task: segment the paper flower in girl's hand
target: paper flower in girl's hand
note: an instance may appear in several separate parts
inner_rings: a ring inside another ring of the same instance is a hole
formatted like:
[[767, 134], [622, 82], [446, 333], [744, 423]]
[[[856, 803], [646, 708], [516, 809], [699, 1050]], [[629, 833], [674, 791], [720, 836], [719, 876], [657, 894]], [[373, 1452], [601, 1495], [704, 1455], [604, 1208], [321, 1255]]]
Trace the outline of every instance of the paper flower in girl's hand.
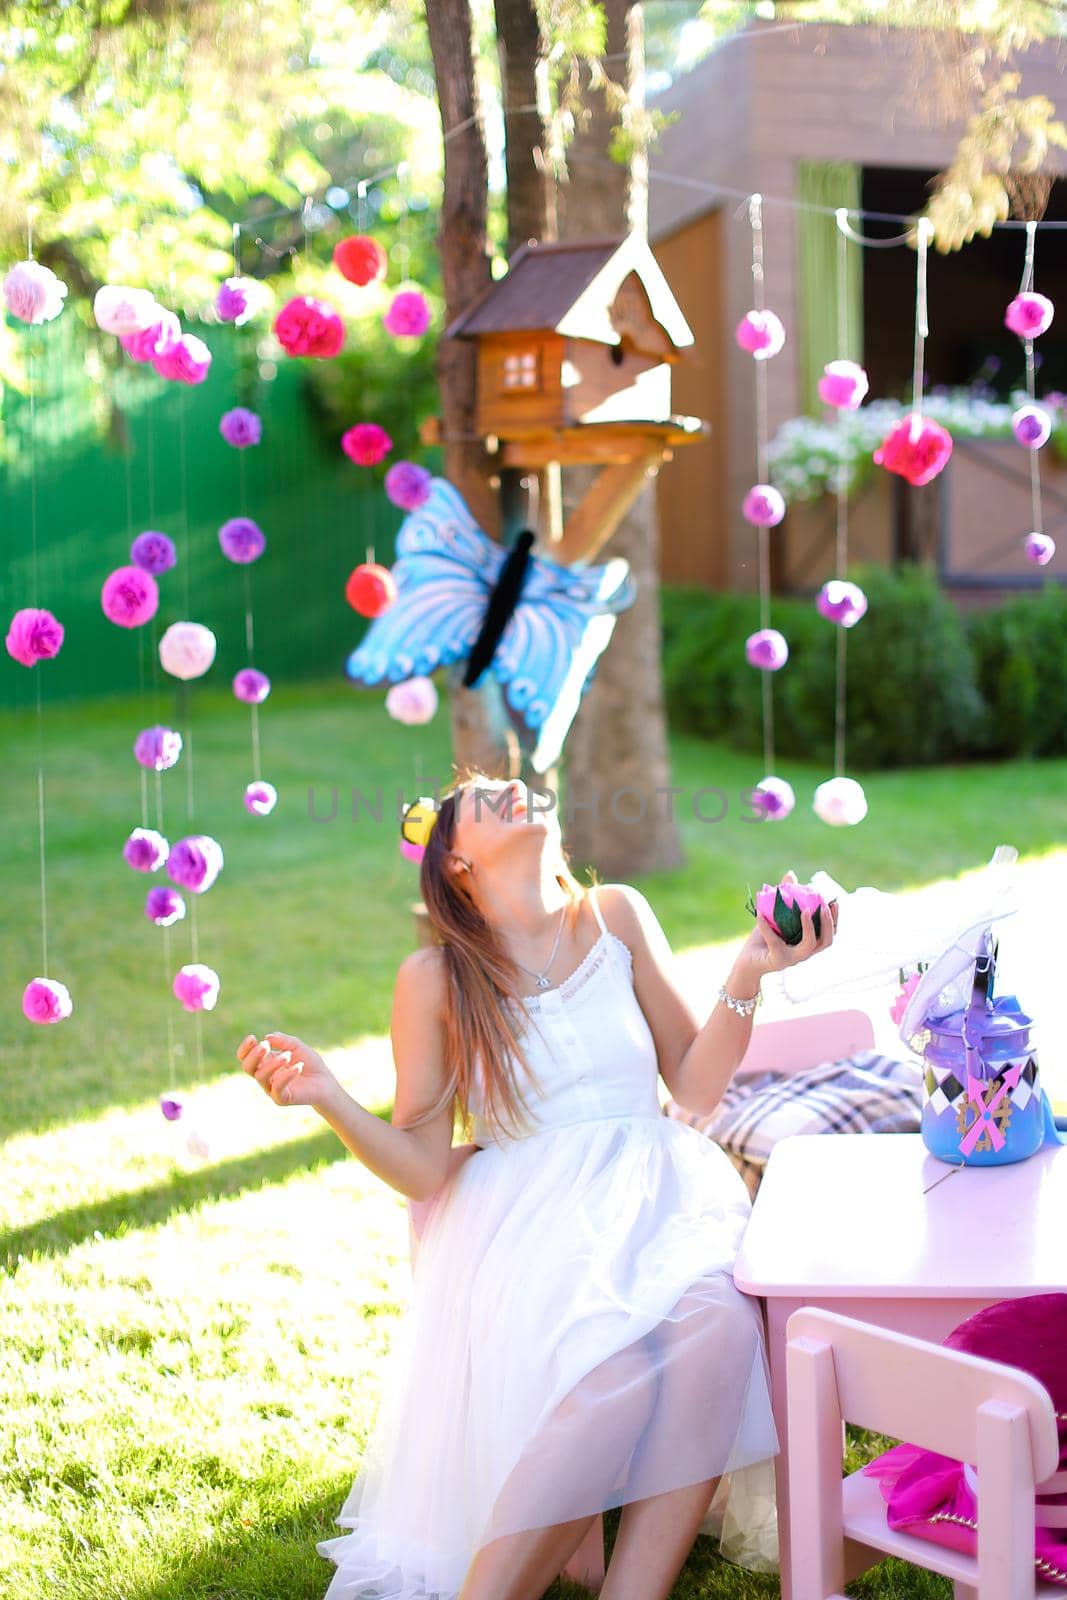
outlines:
[[736, 328], [735, 337], [738, 346], [758, 360], [766, 360], [780, 352], [785, 342], [785, 331], [782, 323], [774, 312], [753, 309], [746, 314]]
[[830, 580], [819, 590], [816, 600], [817, 609], [823, 617], [845, 628], [852, 628], [865, 614], [868, 604], [865, 594], [856, 584], [843, 580]]
[[218, 974], [211, 968], [201, 963], [193, 963], [182, 967], [173, 979], [173, 992], [188, 1012], [213, 1010], [218, 1000], [220, 985]]
[[1032, 339], [1046, 332], [1054, 317], [1054, 303], [1046, 296], [1031, 291], [1018, 294], [1008, 305], [1004, 319], [1006, 327], [1023, 340]]
[[238, 671], [232, 682], [233, 694], [242, 702], [250, 704], [260, 704], [268, 697], [271, 687], [270, 679], [256, 668], [245, 668]]
[[396, 293], [383, 318], [383, 325], [390, 334], [399, 337], [420, 337], [428, 330], [431, 320], [431, 312], [425, 296], [419, 290], [409, 290]]
[[427, 469], [408, 461], [400, 461], [391, 466], [386, 473], [384, 481], [385, 492], [394, 505], [407, 512], [418, 509], [429, 498], [432, 484], [432, 475]]
[[341, 438], [341, 447], [345, 454], [357, 465], [367, 467], [378, 465], [392, 449], [393, 441], [384, 429], [376, 423], [359, 423], [347, 430]]
[[60, 982], [47, 978], [38, 978], [31, 981], [24, 990], [22, 1001], [22, 1009], [27, 1020], [39, 1024], [56, 1024], [72, 1015], [73, 1005], [68, 989]]
[[817, 386], [819, 397], [827, 405], [840, 410], [857, 410], [868, 392], [869, 382], [866, 371], [859, 364], [849, 360], [835, 360], [827, 363]]
[[129, 836], [123, 848], [123, 855], [130, 867], [139, 872], [147, 873], [156, 871], [167, 862], [170, 847], [165, 837], [155, 830], [144, 828], [136, 828]]
[[183, 1102], [175, 1096], [163, 1094], [160, 1098], [160, 1109], [163, 1116], [169, 1122], [177, 1121], [181, 1118], [183, 1111]]
[[260, 417], [252, 411], [243, 407], [236, 407], [225, 413], [220, 420], [219, 431], [225, 442], [235, 449], [243, 449], [258, 445], [262, 435], [262, 423]]
[[152, 322], [146, 327], [136, 332], [119, 336], [119, 342], [125, 352], [138, 364], [147, 364], [153, 362], [154, 358], [179, 341], [182, 333], [180, 322], [176, 314], [157, 305]]
[[131, 559], [134, 565], [153, 576], [157, 576], [173, 568], [176, 564], [177, 557], [174, 542], [166, 535], [157, 531], [146, 531], [136, 537], [131, 547]]
[[205, 893], [212, 887], [224, 865], [223, 851], [218, 842], [211, 836], [185, 836], [174, 844], [167, 861], [167, 872], [172, 882], [196, 894]]
[[28, 324], [39, 324], [53, 320], [61, 313], [68, 290], [67, 286], [48, 268], [35, 260], [31, 259], [14, 264], [4, 278], [3, 291], [6, 308], [12, 316]]
[[1013, 414], [1011, 421], [1013, 435], [1018, 443], [1028, 449], [1040, 449], [1048, 440], [1051, 434], [1052, 420], [1050, 415], [1043, 407], [1032, 404], [1026, 404], [1016, 410]]
[[247, 786], [244, 793], [244, 805], [250, 814], [258, 816], [269, 815], [275, 808], [278, 796], [275, 787], [264, 780], [255, 780]]
[[334, 307], [327, 302], [299, 295], [290, 300], [281, 308], [274, 322], [275, 335], [288, 354], [297, 357], [329, 358], [338, 355], [344, 345], [345, 329], [342, 319]]
[[408, 725], [421, 725], [427, 723], [433, 718], [438, 706], [438, 695], [433, 680], [424, 676], [416, 676], [391, 686], [386, 695], [385, 704], [388, 714], [399, 722]]
[[361, 287], [366, 286], [384, 276], [387, 266], [387, 257], [381, 245], [371, 236], [357, 234], [343, 239], [336, 245], [333, 254], [334, 265], [347, 280]]
[[141, 626], [152, 618], [158, 610], [159, 598], [158, 588], [153, 577], [138, 566], [129, 565], [117, 569], [105, 580], [101, 593], [102, 608], [107, 619], [118, 626], [132, 629]]
[[1034, 531], [1027, 534], [1024, 544], [1024, 549], [1027, 559], [1037, 565], [1047, 565], [1052, 559], [1055, 554], [1056, 548], [1055, 542], [1050, 535]]
[[785, 501], [779, 490], [772, 485], [764, 484], [757, 484], [748, 492], [743, 501], [742, 512], [746, 521], [755, 527], [770, 527], [778, 525], [784, 518], [786, 511]]
[[851, 826], [859, 823], [867, 814], [868, 806], [862, 786], [855, 780], [844, 777], [836, 777], [819, 785], [814, 793], [813, 808], [820, 820], [832, 826]]
[[11, 657], [24, 666], [33, 667], [38, 661], [54, 658], [58, 653], [64, 641], [64, 627], [50, 611], [34, 608], [22, 608], [14, 614], [5, 641], [6, 649]]
[[237, 564], [250, 564], [261, 556], [265, 548], [266, 541], [261, 529], [252, 519], [245, 517], [234, 517], [220, 527], [218, 535], [220, 546], [226, 558]]
[[171, 769], [177, 763], [181, 755], [183, 744], [181, 732], [160, 725], [155, 725], [140, 731], [133, 747], [136, 761], [143, 767], [160, 772]]
[[910, 413], [893, 427], [873, 456], [874, 462], [903, 477], [914, 486], [925, 485], [942, 471], [952, 454], [953, 442], [949, 431], [931, 419]]
[[745, 648], [746, 658], [750, 665], [764, 671], [776, 671], [785, 665], [789, 655], [788, 645], [783, 635], [779, 631], [769, 628], [759, 630], [747, 638]]
[[191, 622], [175, 622], [165, 632], [159, 642], [159, 655], [162, 666], [167, 673], [181, 680], [191, 680], [204, 675], [210, 668], [215, 658], [217, 643], [214, 633], [204, 625]]
[[397, 594], [396, 582], [390, 570], [379, 563], [362, 563], [351, 573], [346, 585], [345, 593], [348, 603], [362, 616], [374, 618], [382, 614], [395, 601]]
[[782, 820], [791, 813], [795, 806], [795, 795], [793, 789], [789, 783], [773, 775], [768, 775], [760, 781], [750, 796], [751, 806], [769, 820]]
[[180, 382], [190, 385], [198, 385], [206, 379], [212, 362], [212, 355], [206, 344], [196, 336], [187, 333], [160, 348], [152, 359], [152, 366], [158, 375], [168, 380]]
[[152, 326], [160, 309], [154, 297], [148, 290], [121, 285], [103, 285], [94, 296], [93, 313], [98, 326], [105, 332], [118, 336], [135, 334]]
[[761, 916], [767, 920], [788, 946], [801, 944], [803, 936], [802, 912], [810, 912], [816, 938], [820, 937], [822, 912], [826, 910], [826, 902], [818, 892], [809, 886], [787, 881], [777, 885], [764, 884], [753, 901], [749, 901], [748, 908], [754, 916]]
[[151, 888], [148, 892], [145, 904], [145, 916], [157, 926], [168, 927], [183, 919], [186, 914], [186, 904], [181, 895], [174, 889], [165, 885], [158, 885]]
[[221, 321], [241, 325], [253, 315], [259, 292], [255, 281], [239, 277], [230, 277], [220, 284], [216, 298], [216, 313]]

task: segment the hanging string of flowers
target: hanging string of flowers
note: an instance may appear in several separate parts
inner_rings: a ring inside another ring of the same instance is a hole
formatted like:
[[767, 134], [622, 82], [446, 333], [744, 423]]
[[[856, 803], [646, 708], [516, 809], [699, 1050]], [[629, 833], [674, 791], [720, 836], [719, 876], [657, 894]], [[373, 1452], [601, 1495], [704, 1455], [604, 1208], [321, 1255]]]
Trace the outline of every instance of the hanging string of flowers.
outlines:
[[1016, 410], [1012, 418], [1012, 430], [1015, 438], [1029, 453], [1032, 525], [1023, 542], [1026, 558], [1036, 565], [1046, 566], [1056, 553], [1055, 540], [1044, 532], [1039, 454], [1052, 434], [1052, 419], [1047, 409], [1036, 404], [1036, 361], [1033, 340], [1048, 330], [1054, 315], [1053, 301], [1034, 291], [1034, 269], [1037, 225], [1031, 221], [1027, 225], [1024, 267], [1019, 292], [1009, 305], [1005, 315], [1005, 325], [1020, 338], [1024, 348], [1027, 402]]

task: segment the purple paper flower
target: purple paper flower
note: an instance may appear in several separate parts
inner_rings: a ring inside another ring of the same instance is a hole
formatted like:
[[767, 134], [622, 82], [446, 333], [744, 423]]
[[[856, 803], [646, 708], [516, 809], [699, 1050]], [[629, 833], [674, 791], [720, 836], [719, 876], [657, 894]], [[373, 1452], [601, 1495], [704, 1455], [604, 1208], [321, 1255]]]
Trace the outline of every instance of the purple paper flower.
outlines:
[[1044, 333], [1051, 324], [1054, 314], [1054, 304], [1048, 297], [1032, 292], [1024, 292], [1017, 295], [1008, 305], [1005, 315], [1005, 325], [1020, 338], [1024, 340], [1032, 339]]
[[163, 1116], [167, 1121], [172, 1122], [179, 1120], [183, 1112], [183, 1102], [175, 1096], [163, 1095], [160, 1099], [160, 1109]]
[[170, 675], [182, 680], [190, 680], [200, 677], [209, 670], [215, 658], [217, 643], [214, 633], [204, 625], [191, 622], [176, 622], [166, 630], [159, 642], [159, 657], [164, 670]]
[[425, 296], [418, 290], [400, 291], [396, 294], [383, 318], [383, 325], [389, 333], [395, 336], [418, 337], [424, 334], [430, 326], [431, 312]]
[[258, 559], [265, 549], [265, 537], [259, 527], [252, 519], [245, 517], [234, 517], [220, 527], [218, 537], [224, 555], [236, 564], [248, 564]]
[[275, 808], [278, 796], [275, 787], [262, 779], [248, 784], [244, 793], [244, 804], [250, 814], [258, 816], [269, 815]]
[[140, 765], [150, 770], [160, 772], [171, 769], [180, 758], [183, 746], [182, 733], [162, 725], [155, 725], [140, 731], [134, 745], [135, 758]]
[[56, 1024], [72, 1015], [73, 1005], [68, 989], [61, 982], [47, 978], [38, 978], [31, 981], [24, 990], [22, 1001], [22, 1009], [27, 1020], [39, 1024]]
[[253, 313], [255, 291], [254, 282], [240, 277], [229, 277], [219, 286], [216, 299], [216, 311], [221, 321], [242, 325]]
[[816, 606], [822, 616], [843, 627], [850, 628], [865, 614], [868, 604], [865, 594], [856, 584], [841, 580], [830, 580], [822, 586], [816, 598]]
[[136, 537], [131, 547], [131, 559], [134, 565], [153, 576], [157, 576], [173, 568], [176, 563], [176, 549], [172, 540], [166, 535], [157, 531], [146, 531]]
[[1029, 449], [1040, 449], [1048, 440], [1051, 433], [1051, 417], [1043, 407], [1032, 404], [1024, 404], [1013, 413], [1011, 425], [1016, 442]]
[[735, 338], [738, 346], [758, 360], [766, 360], [780, 352], [785, 342], [785, 329], [776, 313], [752, 309], [742, 318], [735, 331]]
[[103, 331], [118, 336], [134, 334], [149, 328], [157, 321], [160, 310], [153, 296], [148, 290], [122, 285], [107, 284], [101, 287], [96, 293], [93, 306], [94, 318]]
[[182, 837], [172, 848], [167, 863], [167, 874], [176, 885], [198, 894], [207, 892], [215, 882], [224, 864], [222, 848], [217, 841], [208, 835]]
[[5, 641], [6, 649], [11, 657], [24, 666], [33, 667], [38, 661], [53, 658], [58, 654], [64, 639], [64, 628], [50, 611], [34, 608], [22, 608], [14, 614]]
[[236, 407], [225, 413], [220, 420], [219, 427], [220, 434], [227, 444], [236, 449], [243, 449], [260, 444], [262, 432], [262, 423], [260, 418], [255, 412], [243, 407]]
[[191, 385], [201, 384], [207, 377], [212, 361], [212, 355], [206, 344], [196, 336], [186, 333], [176, 341], [169, 343], [159, 350], [152, 359], [153, 368], [162, 378]]
[[866, 371], [859, 364], [849, 360], [835, 360], [827, 364], [817, 386], [819, 396], [826, 405], [843, 410], [857, 410], [868, 391], [869, 383]]
[[746, 658], [749, 664], [762, 670], [771, 671], [779, 670], [787, 661], [789, 652], [787, 643], [783, 635], [777, 630], [768, 628], [759, 630], [747, 638], [745, 648]]
[[795, 793], [789, 783], [773, 775], [769, 775], [760, 781], [750, 798], [754, 808], [762, 813], [768, 820], [781, 820], [791, 813], [795, 805]]
[[157, 831], [145, 828], [136, 828], [129, 836], [123, 848], [123, 854], [126, 861], [135, 871], [148, 873], [156, 871], [168, 860], [169, 844], [165, 837]]
[[151, 888], [148, 892], [145, 905], [145, 916], [158, 926], [169, 927], [186, 916], [186, 903], [177, 890], [165, 885], [158, 885]]
[[268, 697], [271, 687], [270, 679], [256, 668], [245, 668], [238, 671], [233, 680], [232, 686], [234, 695], [240, 700], [249, 704], [260, 704]]
[[173, 992], [188, 1012], [213, 1010], [217, 1002], [220, 986], [218, 974], [212, 969], [201, 963], [193, 963], [182, 967], [173, 980]]
[[867, 813], [868, 807], [863, 787], [856, 781], [846, 777], [836, 777], [817, 786], [812, 807], [819, 819], [832, 826], [852, 826], [863, 820]]
[[133, 628], [141, 626], [155, 615], [159, 604], [158, 588], [153, 577], [138, 566], [129, 565], [115, 569], [105, 581], [101, 593], [102, 608], [107, 619], [120, 627]]
[[54, 320], [62, 311], [68, 288], [51, 270], [35, 260], [30, 259], [13, 265], [4, 277], [3, 290], [5, 305], [11, 315], [28, 324], [39, 324]]
[[147, 327], [133, 333], [120, 335], [119, 342], [125, 352], [138, 364], [149, 364], [158, 355], [179, 341], [181, 337], [181, 324], [176, 314], [157, 305], [153, 320]]
[[394, 720], [407, 725], [421, 725], [429, 722], [436, 712], [438, 704], [437, 690], [432, 680], [424, 676], [415, 676], [392, 686], [386, 694], [385, 704], [387, 712]]
[[384, 485], [387, 496], [399, 508], [408, 512], [416, 510], [429, 498], [432, 482], [432, 475], [427, 469], [408, 461], [399, 461], [389, 468], [385, 476]]
[[776, 488], [768, 484], [756, 484], [745, 497], [742, 508], [744, 519], [755, 527], [770, 527], [778, 525], [783, 520], [786, 510], [784, 498]]
[[1056, 545], [1052, 537], [1040, 532], [1034, 531], [1027, 534], [1024, 544], [1024, 548], [1027, 559], [1037, 565], [1047, 565], [1052, 559], [1056, 551]]

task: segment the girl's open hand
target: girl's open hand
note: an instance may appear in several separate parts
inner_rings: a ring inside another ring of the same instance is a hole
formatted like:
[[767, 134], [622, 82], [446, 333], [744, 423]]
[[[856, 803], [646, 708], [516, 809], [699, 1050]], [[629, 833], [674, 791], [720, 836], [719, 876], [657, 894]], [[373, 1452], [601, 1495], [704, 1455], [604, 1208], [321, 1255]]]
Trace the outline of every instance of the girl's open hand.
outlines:
[[[836, 901], [828, 904], [829, 915], [822, 914], [820, 934], [816, 937], [811, 912], [801, 912], [802, 936], [800, 944], [790, 945], [785, 942], [766, 918], [760, 916], [742, 951], [742, 958], [758, 975], [791, 967], [830, 947], [836, 930], [838, 907]], [[796, 874], [790, 870], [782, 881], [798, 882]]]
[[252, 1035], [246, 1036], [237, 1048], [236, 1056], [244, 1071], [256, 1080], [276, 1104], [314, 1106], [321, 1103], [336, 1080], [317, 1052], [294, 1036], [281, 1033], [268, 1033], [261, 1042]]

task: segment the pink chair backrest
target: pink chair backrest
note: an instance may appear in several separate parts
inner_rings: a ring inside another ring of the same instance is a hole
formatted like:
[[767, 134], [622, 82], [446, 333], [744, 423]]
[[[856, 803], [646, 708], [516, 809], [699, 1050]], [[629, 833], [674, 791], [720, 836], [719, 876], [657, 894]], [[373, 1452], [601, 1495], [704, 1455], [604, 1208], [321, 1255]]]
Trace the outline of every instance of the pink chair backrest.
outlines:
[[738, 1069], [738, 1075], [770, 1070], [786, 1073], [795, 1073], [825, 1062], [841, 1059], [861, 1051], [874, 1048], [875, 1036], [871, 1018], [863, 1011], [856, 1009], [793, 1017], [754, 1026], [748, 1049]]

